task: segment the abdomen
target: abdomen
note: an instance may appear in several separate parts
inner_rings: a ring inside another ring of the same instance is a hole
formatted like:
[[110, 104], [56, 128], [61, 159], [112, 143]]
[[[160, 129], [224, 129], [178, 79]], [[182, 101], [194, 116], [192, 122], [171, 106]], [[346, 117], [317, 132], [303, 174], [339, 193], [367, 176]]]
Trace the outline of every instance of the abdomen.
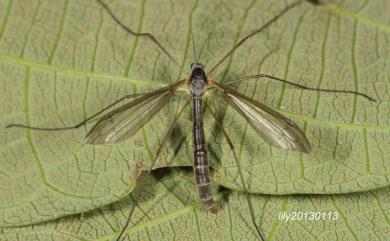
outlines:
[[216, 204], [213, 199], [211, 189], [210, 183], [209, 166], [207, 155], [207, 151], [205, 141], [203, 125], [202, 116], [202, 96], [194, 96], [193, 99], [193, 164], [195, 179], [198, 191], [199, 197], [202, 202], [204, 207], [208, 210], [215, 212], [216, 210]]

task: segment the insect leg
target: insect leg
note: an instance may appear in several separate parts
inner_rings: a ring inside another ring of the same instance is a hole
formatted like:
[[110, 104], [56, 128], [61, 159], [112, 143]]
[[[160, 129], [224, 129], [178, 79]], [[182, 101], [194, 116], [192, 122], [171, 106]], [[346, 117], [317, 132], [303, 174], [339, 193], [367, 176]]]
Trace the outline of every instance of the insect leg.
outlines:
[[279, 81], [293, 86], [307, 90], [316, 91], [328, 92], [345, 93], [359, 95], [371, 101], [375, 102], [376, 100], [373, 98], [363, 93], [358, 92], [349, 90], [326, 89], [309, 87], [304, 85], [299, 84], [286, 80], [280, 78], [265, 74], [255, 74], [257, 75], [252, 75], [238, 78], [238, 79], [224, 83], [226, 85], [230, 85], [234, 83], [236, 83], [240, 81], [251, 80], [257, 80], [261, 78], [268, 78], [270, 79]]
[[131, 34], [138, 37], [146, 37], [148, 38], [158, 46], [168, 57], [173, 63], [179, 67], [181, 71], [185, 72], [183, 68], [176, 60], [162, 45], [151, 33], [139, 33], [135, 32], [131, 29], [123, 24], [114, 14], [110, 8], [109, 9], [108, 5], [101, 0], [97, 0], [97, 1], [108, 13], [115, 22], [126, 31]]
[[278, 14], [272, 18], [272, 19], [267, 22], [261, 27], [258, 29], [253, 31], [249, 34], [242, 38], [238, 43], [234, 45], [232, 49], [224, 56], [217, 63], [207, 74], [208, 75], [215, 71], [216, 68], [223, 62], [238, 48], [247, 40], [257, 34], [261, 32], [274, 22], [283, 15], [289, 10], [294, 7], [298, 5], [303, 1], [299, 0], [289, 5], [285, 8]]
[[10, 124], [5, 127], [6, 128], [23, 128], [35, 130], [44, 131], [59, 131], [63, 130], [76, 129], [86, 124], [87, 124], [87, 122], [91, 120], [108, 109], [121, 102], [125, 100], [125, 99], [134, 98], [141, 95], [143, 95], [146, 93], [139, 93], [137, 94], [127, 95], [117, 100], [111, 104], [105, 107], [96, 113], [79, 123], [73, 126], [53, 128], [47, 128], [30, 126], [22, 124]]
[[[163, 140], [160, 145], [157, 152], [156, 153], [155, 158], [148, 172], [150, 175], [150, 173], [154, 166], [156, 161], [158, 158], [160, 154], [163, 147], [165, 146], [166, 142], [167, 141], [170, 134], [173, 130], [176, 125], [179, 118], [181, 116], [185, 109], [187, 107], [191, 100], [191, 97], [184, 105], [181, 109], [177, 116], [175, 118], [168, 131], [165, 135]], [[121, 232], [117, 238], [116, 241], [119, 241], [125, 231], [128, 227], [133, 213], [136, 205], [133, 205], [130, 211], [126, 221], [125, 225], [122, 229]], [[177, 91], [180, 92], [182, 91]]]
[[149, 169], [149, 174], [154, 167], [154, 166], [157, 161], [158, 158], [161, 153], [162, 149], [165, 145], [168, 139], [168, 138], [176, 125], [179, 118], [181, 116], [185, 109], [188, 105], [190, 103], [191, 99], [189, 99], [184, 105], [178, 114], [175, 118], [173, 122], [165, 135], [155, 155], [155, 157]]
[[232, 151], [234, 158], [235, 162], [236, 162], [240, 178], [246, 197], [248, 203], [249, 211], [250, 209], [251, 220], [253, 224], [255, 227], [257, 233], [262, 241], [266, 241], [265, 240], [260, 230], [260, 228], [257, 224], [255, 219], [254, 212], [253, 204], [248, 193], [248, 191], [245, 183], [240, 165], [240, 163], [236, 154], [234, 146], [229, 137], [223, 126], [218, 120], [215, 113], [214, 112], [208, 104], [206, 101], [206, 107], [210, 112], [215, 120], [217, 125], [220, 129], [228, 142], [231, 151]]
[[131, 219], [131, 217], [134, 211], [136, 205], [132, 205], [132, 207], [131, 208], [125, 224], [117, 238], [116, 241], [119, 241], [121, 238], [123, 234], [128, 227]]

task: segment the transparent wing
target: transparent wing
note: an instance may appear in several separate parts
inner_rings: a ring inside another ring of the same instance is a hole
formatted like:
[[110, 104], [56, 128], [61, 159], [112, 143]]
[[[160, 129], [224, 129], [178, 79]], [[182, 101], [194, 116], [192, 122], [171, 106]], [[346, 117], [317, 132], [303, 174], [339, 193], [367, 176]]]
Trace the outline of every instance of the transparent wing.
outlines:
[[92, 128], [86, 136], [85, 142], [89, 144], [97, 144], [114, 143], [122, 141], [128, 138], [134, 134], [144, 125], [160, 110], [166, 105], [174, 94], [177, 87], [185, 82], [180, 81], [179, 82], [167, 87], [151, 92], [124, 105], [104, 115]]
[[223, 90], [223, 95], [227, 102], [233, 106], [250, 124], [259, 135], [267, 142], [277, 147], [284, 149], [296, 150], [308, 153], [311, 151], [311, 146], [307, 138], [304, 133], [294, 122], [268, 107], [226, 86], [219, 84], [214, 84], [221, 90]]

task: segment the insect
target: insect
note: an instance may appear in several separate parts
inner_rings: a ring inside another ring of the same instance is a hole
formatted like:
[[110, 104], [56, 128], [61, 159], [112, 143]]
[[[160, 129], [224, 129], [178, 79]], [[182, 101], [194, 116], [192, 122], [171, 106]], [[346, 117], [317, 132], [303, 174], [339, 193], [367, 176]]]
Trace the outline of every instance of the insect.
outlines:
[[[192, 103], [193, 129], [193, 169], [199, 197], [205, 209], [213, 212], [217, 212], [217, 205], [213, 198], [210, 183], [209, 166], [202, 115], [204, 109], [209, 110], [227, 140], [238, 166], [239, 165], [232, 142], [211, 108], [202, 98], [206, 91], [214, 89], [221, 93], [225, 101], [243, 116], [257, 133], [267, 142], [282, 149], [294, 150], [309, 153], [312, 149], [309, 141], [304, 132], [291, 120], [263, 104], [233, 89], [230, 85], [237, 82], [253, 79], [266, 78], [279, 81], [297, 87], [309, 90], [346, 93], [359, 95], [371, 101], [376, 101], [366, 94], [348, 90], [337, 90], [313, 88], [308, 87], [266, 74], [257, 74], [244, 77], [222, 84], [208, 78], [232, 53], [249, 39], [262, 31], [291, 9], [302, 2], [298, 1], [289, 5], [260, 28], [245, 36], [236, 44], [206, 73], [204, 67], [197, 59], [191, 64], [191, 73], [185, 78], [177, 82], [151, 92], [125, 96], [74, 126], [55, 128], [46, 128], [29, 126], [21, 124], [10, 124], [6, 128], [18, 127], [44, 131], [58, 131], [79, 128], [117, 104], [129, 99], [133, 100], [103, 115], [87, 134], [85, 138], [86, 143], [95, 145], [116, 143], [127, 139], [139, 130], [174, 97], [180, 87], [187, 85], [190, 94], [188, 99], [177, 115], [163, 139], [157, 151], [150, 170], [152, 169], [178, 120], [186, 108]], [[153, 35], [149, 33], [137, 33], [124, 25], [113, 13], [107, 4], [100, 0], [96, 1], [103, 7], [116, 23], [129, 33], [135, 36], [145, 37], [149, 39], [176, 65], [182, 70], [184, 69]], [[263, 236], [256, 224], [254, 217], [252, 216], [252, 221], [255, 226], [260, 238], [264, 240]], [[131, 216], [131, 214], [117, 239], [118, 241], [127, 227]], [[244, 190], [247, 190], [241, 173], [239, 173]], [[252, 204], [248, 201], [250, 209]]]

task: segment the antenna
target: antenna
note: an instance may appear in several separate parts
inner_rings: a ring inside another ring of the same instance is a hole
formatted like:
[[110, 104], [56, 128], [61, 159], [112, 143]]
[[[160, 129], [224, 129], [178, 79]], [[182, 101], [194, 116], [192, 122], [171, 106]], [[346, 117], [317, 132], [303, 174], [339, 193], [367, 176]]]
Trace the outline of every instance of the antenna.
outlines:
[[194, 34], [191, 29], [191, 33], [193, 45], [193, 51], [194, 59], [195, 63], [198, 63], [198, 60], [196, 54], [196, 48], [195, 43]]
[[201, 56], [204, 49], [206, 45], [209, 41], [210, 37], [210, 33], [208, 33], [207, 37], [203, 43], [200, 50], [198, 57], [198, 59], [201, 59]]

